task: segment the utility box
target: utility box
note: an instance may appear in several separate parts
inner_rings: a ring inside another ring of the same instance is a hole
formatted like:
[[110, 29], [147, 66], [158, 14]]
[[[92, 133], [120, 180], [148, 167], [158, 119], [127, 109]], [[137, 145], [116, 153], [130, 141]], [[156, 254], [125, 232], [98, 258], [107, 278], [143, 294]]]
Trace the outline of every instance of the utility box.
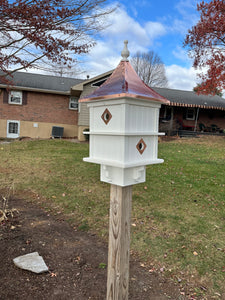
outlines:
[[101, 181], [120, 186], [127, 186], [143, 182], [145, 182], [146, 174], [146, 165], [162, 163], [163, 159], [158, 159], [158, 136], [164, 133], [158, 133], [159, 111], [162, 103], [168, 103], [166, 99], [155, 92], [142, 82], [134, 70], [127, 59], [123, 59], [108, 80], [102, 85], [92, 94], [86, 98], [79, 101], [87, 102], [90, 112], [90, 132], [89, 157], [83, 159], [87, 162], [97, 163], [101, 165]]
[[61, 138], [63, 137], [64, 127], [54, 126], [52, 128], [52, 134], [51, 134], [53, 138]]

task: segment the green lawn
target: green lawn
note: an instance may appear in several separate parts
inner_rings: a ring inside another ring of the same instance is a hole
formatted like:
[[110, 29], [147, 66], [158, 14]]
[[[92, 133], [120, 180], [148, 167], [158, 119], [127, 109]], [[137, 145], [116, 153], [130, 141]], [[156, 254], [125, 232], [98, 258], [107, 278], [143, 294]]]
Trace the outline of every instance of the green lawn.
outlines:
[[[192, 294], [201, 299], [223, 299], [225, 270], [225, 137], [206, 137], [197, 139], [179, 139], [169, 142], [159, 142], [159, 158], [166, 160], [163, 164], [148, 166], [146, 183], [135, 185], [133, 189], [132, 232], [131, 248], [134, 253], [138, 253], [147, 268], [161, 270], [166, 276], [170, 276], [182, 286], [192, 290]], [[100, 169], [98, 165], [83, 162], [82, 158], [88, 155], [88, 145], [72, 143], [64, 140], [50, 140], [46, 141], [31, 141], [15, 142], [8, 144], [0, 144], [0, 187], [9, 186], [13, 180], [16, 191], [29, 190], [39, 195], [45, 207], [56, 211], [63, 211], [68, 221], [75, 225], [82, 230], [91, 230], [107, 240], [108, 234], [109, 185], [99, 181]]]

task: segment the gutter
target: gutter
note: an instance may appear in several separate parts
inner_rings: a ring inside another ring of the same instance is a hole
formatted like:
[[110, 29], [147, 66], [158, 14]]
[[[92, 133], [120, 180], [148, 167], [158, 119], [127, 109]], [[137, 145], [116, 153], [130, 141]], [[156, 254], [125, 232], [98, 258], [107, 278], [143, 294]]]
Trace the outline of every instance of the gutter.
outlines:
[[[71, 95], [70, 91], [60, 91], [44, 89], [34, 88], [25, 87], [17, 86], [10, 86], [12, 87], [11, 89], [16, 90], [20, 90], [33, 92], [37, 92], [53, 94], [67, 95]], [[2, 85], [1, 83], [0, 88], [6, 88], [10, 89], [9, 86], [7, 85]]]

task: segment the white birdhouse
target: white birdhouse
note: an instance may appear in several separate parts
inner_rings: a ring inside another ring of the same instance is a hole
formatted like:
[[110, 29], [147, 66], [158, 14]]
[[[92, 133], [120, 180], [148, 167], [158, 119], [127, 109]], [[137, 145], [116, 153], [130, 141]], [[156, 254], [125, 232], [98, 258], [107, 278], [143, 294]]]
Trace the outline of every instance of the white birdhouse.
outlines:
[[135, 184], [145, 182], [146, 165], [162, 163], [163, 159], [158, 159], [158, 136], [163, 134], [158, 132], [159, 112], [161, 104], [169, 102], [165, 98], [158, 94], [146, 85], [138, 76], [127, 59], [129, 55], [127, 48], [127, 41], [124, 41], [125, 45], [121, 54], [123, 58], [118, 66], [109, 78], [93, 93], [80, 101], [87, 102], [90, 109], [90, 142], [89, 157], [84, 159], [84, 161], [101, 164], [101, 181], [121, 186], [126, 186]]

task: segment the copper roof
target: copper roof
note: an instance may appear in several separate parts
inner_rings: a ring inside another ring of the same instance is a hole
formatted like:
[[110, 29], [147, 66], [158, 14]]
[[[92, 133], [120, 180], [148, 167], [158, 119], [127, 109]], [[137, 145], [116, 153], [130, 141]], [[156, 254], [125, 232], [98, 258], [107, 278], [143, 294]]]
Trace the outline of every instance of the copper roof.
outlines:
[[128, 97], [135, 98], [150, 100], [160, 102], [166, 104], [170, 103], [168, 100], [156, 92], [144, 83], [137, 74], [129, 62], [122, 60], [112, 74], [102, 85], [89, 95], [84, 98], [80, 98], [79, 102], [85, 102], [93, 100], [107, 99]]

